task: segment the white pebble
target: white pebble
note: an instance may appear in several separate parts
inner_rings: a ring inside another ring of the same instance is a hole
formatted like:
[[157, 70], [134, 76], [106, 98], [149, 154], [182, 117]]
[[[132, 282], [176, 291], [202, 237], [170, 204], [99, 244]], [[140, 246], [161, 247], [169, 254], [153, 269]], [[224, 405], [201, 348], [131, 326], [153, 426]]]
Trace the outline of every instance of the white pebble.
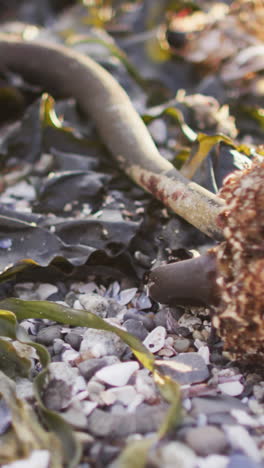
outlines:
[[203, 358], [207, 366], [208, 365], [210, 364], [210, 352], [208, 346], [201, 346], [198, 350], [198, 354]]
[[36, 468], [36, 466], [39, 468], [47, 468], [50, 464], [50, 452], [47, 450], [33, 450], [28, 458], [20, 460], [14, 461], [13, 463], [6, 465], [2, 465], [2, 468]]
[[166, 334], [166, 330], [163, 326], [158, 326], [150, 332], [143, 342], [144, 345], [153, 353], [155, 353], [159, 351], [163, 348], [165, 342]]
[[246, 429], [240, 426], [230, 425], [224, 425], [223, 428], [228, 437], [229, 441], [234, 449], [242, 450], [245, 454], [252, 458], [257, 462], [260, 462], [261, 458], [261, 455], [253, 438], [249, 434]]
[[45, 300], [51, 295], [57, 292], [58, 292], [58, 287], [52, 284], [46, 283], [41, 283], [37, 289], [36, 292], [38, 295], [40, 300]]
[[234, 381], [232, 382], [226, 382], [218, 384], [218, 387], [221, 392], [230, 396], [237, 396], [241, 394], [244, 389], [244, 386], [238, 381]]
[[97, 379], [108, 384], [113, 386], [118, 387], [126, 385], [130, 378], [139, 368], [138, 362], [134, 361], [119, 363], [104, 367], [98, 371], [95, 375]]
[[229, 462], [229, 458], [225, 456], [219, 455], [211, 455], [204, 458], [198, 458], [197, 461], [197, 468], [225, 468], [227, 467]]
[[[137, 393], [134, 387], [130, 385], [128, 385], [121, 387], [113, 388], [103, 391], [100, 395], [103, 401], [106, 405], [111, 405], [116, 402], [120, 402], [121, 403], [125, 406], [129, 406], [134, 401], [137, 396]], [[143, 399], [142, 397], [141, 401], [141, 403]]]
[[245, 411], [238, 409], [231, 409], [230, 413], [236, 420], [239, 424], [250, 427], [256, 427], [260, 426], [260, 425], [259, 421], [258, 421], [251, 416]]
[[82, 407], [83, 411], [86, 416], [90, 415], [92, 412], [97, 406], [98, 405], [97, 402], [87, 401], [86, 401], [82, 403]]

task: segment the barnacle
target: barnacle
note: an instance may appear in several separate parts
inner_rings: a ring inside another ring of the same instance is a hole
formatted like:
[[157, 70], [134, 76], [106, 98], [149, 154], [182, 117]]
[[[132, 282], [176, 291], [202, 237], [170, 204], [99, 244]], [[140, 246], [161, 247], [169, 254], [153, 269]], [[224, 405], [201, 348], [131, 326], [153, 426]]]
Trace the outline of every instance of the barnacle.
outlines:
[[263, 359], [264, 355], [264, 329], [263, 325], [264, 311], [264, 161], [255, 160], [250, 168], [232, 173], [225, 182], [220, 192], [220, 196], [225, 200], [226, 206], [219, 216], [219, 220], [226, 240], [214, 249], [216, 253], [218, 276], [216, 281], [220, 292], [220, 303], [216, 310], [213, 322], [224, 342], [224, 346], [232, 358], [247, 359], [253, 356]]

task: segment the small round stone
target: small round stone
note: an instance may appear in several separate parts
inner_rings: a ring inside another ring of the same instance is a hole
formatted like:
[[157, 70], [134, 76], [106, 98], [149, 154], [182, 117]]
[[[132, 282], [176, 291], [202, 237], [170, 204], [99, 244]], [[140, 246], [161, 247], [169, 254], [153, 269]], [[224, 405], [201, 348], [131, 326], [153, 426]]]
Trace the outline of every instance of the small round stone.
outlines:
[[207, 426], [193, 428], [187, 431], [185, 438], [186, 443], [199, 455], [204, 457], [213, 454], [219, 454], [223, 453], [227, 450], [228, 446], [227, 439], [223, 431], [214, 426], [206, 425]]
[[36, 342], [48, 346], [52, 344], [55, 339], [61, 338], [61, 328], [63, 328], [59, 325], [52, 325], [41, 329], [37, 334], [36, 338]]
[[180, 338], [176, 338], [173, 344], [174, 349], [178, 352], [183, 352], [187, 351], [191, 344], [191, 342], [189, 339], [185, 338], [184, 338], [178, 337]]

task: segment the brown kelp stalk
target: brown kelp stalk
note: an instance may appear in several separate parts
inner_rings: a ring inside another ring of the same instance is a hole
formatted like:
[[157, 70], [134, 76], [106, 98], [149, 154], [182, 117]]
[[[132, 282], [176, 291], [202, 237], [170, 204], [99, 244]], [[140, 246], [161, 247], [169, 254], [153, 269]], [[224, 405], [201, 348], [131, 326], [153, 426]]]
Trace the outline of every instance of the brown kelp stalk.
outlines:
[[41, 42], [27, 42], [15, 37], [5, 34], [0, 34], [0, 59], [2, 68], [21, 74], [29, 82], [40, 85], [47, 91], [64, 97], [70, 96], [75, 98], [84, 115], [93, 119], [104, 143], [121, 167], [136, 183], [149, 192], [183, 218], [203, 232], [212, 237], [217, 239], [221, 238], [221, 230], [215, 221], [223, 205], [222, 200], [197, 184], [186, 179], [173, 167], [171, 163], [161, 156], [142, 120], [134, 108], [128, 96], [114, 78], [104, 69], [90, 58], [66, 47], [60, 45]]
[[225, 201], [225, 207], [219, 215], [217, 220], [223, 229], [225, 240], [217, 246], [201, 257], [160, 267], [153, 270], [150, 275], [150, 295], [159, 302], [175, 304], [184, 302], [200, 304], [211, 303], [217, 304], [213, 318], [213, 323], [223, 339], [225, 348], [235, 358], [259, 358], [263, 360], [264, 354], [264, 329], [263, 325], [264, 309], [264, 161], [256, 160], [250, 168], [243, 171], [236, 171], [227, 178], [219, 194]]

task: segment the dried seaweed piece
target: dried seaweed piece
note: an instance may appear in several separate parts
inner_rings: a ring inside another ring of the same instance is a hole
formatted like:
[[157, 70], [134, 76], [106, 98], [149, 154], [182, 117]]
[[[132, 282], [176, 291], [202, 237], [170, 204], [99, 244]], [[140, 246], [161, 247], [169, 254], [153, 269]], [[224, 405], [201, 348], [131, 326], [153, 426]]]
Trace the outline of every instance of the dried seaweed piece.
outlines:
[[86, 117], [92, 117], [103, 142], [122, 168], [136, 183], [149, 192], [194, 226], [208, 235], [217, 239], [221, 238], [221, 232], [215, 221], [218, 214], [223, 205], [223, 201], [197, 184], [188, 180], [179, 173], [170, 162], [161, 156], [142, 120], [134, 108], [127, 94], [109, 73], [87, 56], [62, 46], [43, 42], [27, 42], [10, 35], [0, 34], [0, 54], [2, 67], [20, 74], [30, 82], [42, 86], [48, 91], [64, 97], [71, 96], [75, 98], [80, 108]]

